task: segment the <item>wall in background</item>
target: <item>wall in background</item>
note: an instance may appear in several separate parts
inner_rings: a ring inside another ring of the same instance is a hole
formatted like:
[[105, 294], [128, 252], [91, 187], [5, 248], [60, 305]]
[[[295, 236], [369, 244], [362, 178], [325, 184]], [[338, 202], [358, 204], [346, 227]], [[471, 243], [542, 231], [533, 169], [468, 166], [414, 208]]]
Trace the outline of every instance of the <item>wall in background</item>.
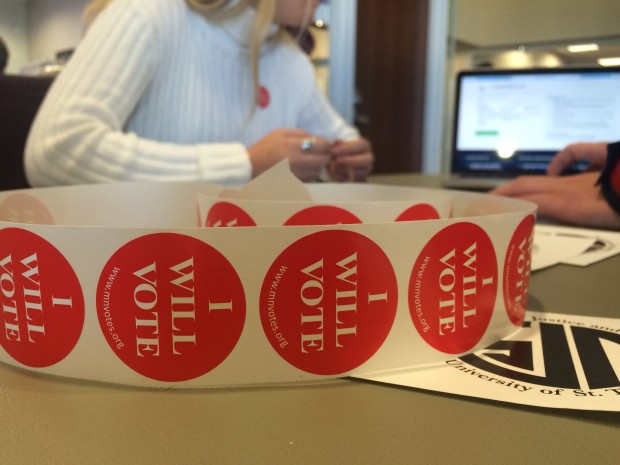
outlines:
[[617, 36], [619, 32], [620, 8], [617, 0], [594, 0], [582, 1], [548, 0], [458, 0], [456, 4], [456, 17], [455, 34], [457, 39], [482, 47], [487, 47], [511, 44], [541, 42], [553, 42], [576, 39], [612, 36]]
[[29, 8], [29, 27], [30, 39], [29, 50], [31, 61], [54, 58], [57, 51], [75, 47], [82, 37], [82, 25], [81, 18], [83, 8], [90, 0], [32, 0], [28, 2]]
[[[488, 67], [503, 68], [573, 66], [598, 66], [598, 59], [620, 57], [620, 11], [617, 0], [575, 0], [568, 2], [561, 0], [547, 0], [543, 2], [536, 0], [456, 0], [455, 7], [454, 36], [460, 53], [465, 55], [465, 67]], [[570, 53], [566, 46], [593, 42], [598, 45], [599, 49], [585, 53]]]
[[0, 34], [7, 46], [10, 54], [7, 72], [12, 73], [18, 71], [21, 64], [29, 61], [27, 23], [27, 18], [25, 5], [25, 1], [21, 0], [0, 0]]
[[17, 72], [26, 64], [55, 58], [56, 52], [75, 47], [82, 36], [81, 16], [83, 8], [90, 0], [0, 0], [0, 34], [6, 41], [11, 54], [8, 72]]

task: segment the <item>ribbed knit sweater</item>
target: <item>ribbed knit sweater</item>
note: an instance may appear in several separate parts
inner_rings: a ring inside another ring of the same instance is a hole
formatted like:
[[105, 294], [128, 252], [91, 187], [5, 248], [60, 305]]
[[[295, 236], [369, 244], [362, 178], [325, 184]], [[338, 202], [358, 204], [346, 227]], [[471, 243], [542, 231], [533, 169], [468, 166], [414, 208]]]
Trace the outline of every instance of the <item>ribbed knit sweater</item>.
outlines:
[[55, 80], [33, 124], [26, 148], [25, 162], [28, 179], [33, 186], [130, 180], [171, 181], [198, 180], [230, 184], [243, 183], [250, 179], [252, 170], [246, 149], [273, 130], [280, 128], [301, 128], [316, 136], [344, 140], [358, 137], [358, 133], [338, 116], [318, 89], [312, 63], [300, 49], [288, 41], [268, 42], [263, 46], [260, 63], [261, 104], [253, 111], [254, 92], [248, 43], [254, 10], [250, 8], [240, 16], [224, 23], [211, 23], [188, 7], [184, 0], [115, 0], [93, 24], [66, 67]]

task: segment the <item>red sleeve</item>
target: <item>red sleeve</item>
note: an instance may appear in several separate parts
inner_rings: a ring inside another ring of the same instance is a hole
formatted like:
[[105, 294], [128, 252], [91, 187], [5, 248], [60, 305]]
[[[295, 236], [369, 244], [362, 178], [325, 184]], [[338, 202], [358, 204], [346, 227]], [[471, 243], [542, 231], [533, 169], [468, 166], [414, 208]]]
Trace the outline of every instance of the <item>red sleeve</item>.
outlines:
[[598, 183], [605, 198], [613, 209], [620, 214], [620, 142], [616, 142], [608, 145], [606, 163], [601, 173]]

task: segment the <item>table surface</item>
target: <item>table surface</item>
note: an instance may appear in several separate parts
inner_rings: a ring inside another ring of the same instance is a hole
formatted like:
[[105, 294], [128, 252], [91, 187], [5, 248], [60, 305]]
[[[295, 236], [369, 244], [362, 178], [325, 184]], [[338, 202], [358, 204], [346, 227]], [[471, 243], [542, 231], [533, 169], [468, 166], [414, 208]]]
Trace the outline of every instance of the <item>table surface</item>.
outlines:
[[[292, 387], [197, 390], [148, 390], [50, 377], [0, 364], [0, 464], [203, 464], [427, 464], [543, 463], [548, 464], [617, 464], [620, 456], [620, 413], [592, 412], [545, 409], [481, 400], [348, 379], [321, 384]], [[620, 255], [583, 269], [562, 265], [535, 272], [531, 277], [529, 309], [567, 314], [618, 317]], [[375, 177], [372, 181], [411, 184], [411, 177]], [[416, 185], [425, 184], [416, 177]]]

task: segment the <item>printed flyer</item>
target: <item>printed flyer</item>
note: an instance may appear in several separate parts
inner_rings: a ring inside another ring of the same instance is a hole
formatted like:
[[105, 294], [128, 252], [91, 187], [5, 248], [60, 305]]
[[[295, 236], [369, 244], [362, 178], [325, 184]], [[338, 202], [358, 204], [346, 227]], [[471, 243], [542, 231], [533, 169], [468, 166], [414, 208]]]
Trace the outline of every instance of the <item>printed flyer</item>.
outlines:
[[620, 411], [620, 319], [601, 318], [534, 312], [528, 311], [522, 328], [514, 334], [483, 349], [461, 357], [452, 358], [439, 365], [407, 371], [390, 372], [364, 377], [369, 380], [459, 395], [540, 407], [567, 409], [609, 411]]

